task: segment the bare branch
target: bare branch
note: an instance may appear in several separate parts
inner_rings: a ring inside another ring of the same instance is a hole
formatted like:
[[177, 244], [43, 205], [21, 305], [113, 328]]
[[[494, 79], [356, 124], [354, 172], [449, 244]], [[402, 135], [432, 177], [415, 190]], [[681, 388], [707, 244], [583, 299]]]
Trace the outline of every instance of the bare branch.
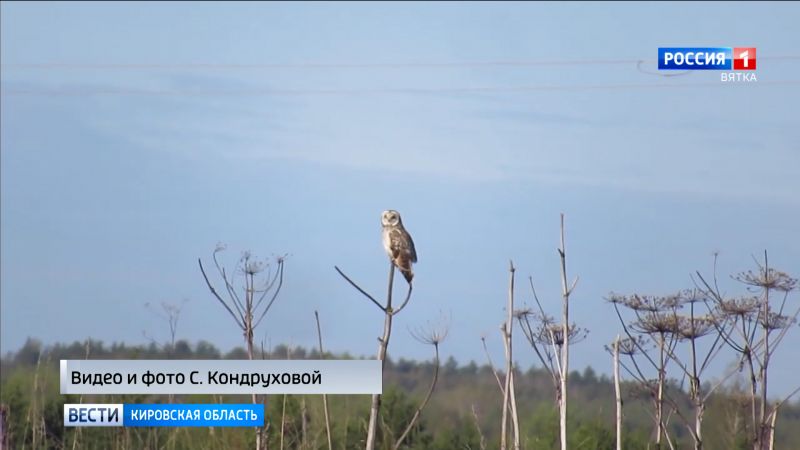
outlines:
[[[276, 274], [279, 278], [278, 284], [275, 288], [272, 296], [270, 300], [266, 306], [263, 310], [259, 318], [255, 321], [254, 327], [257, 327], [258, 325], [265, 316], [272, 306], [281, 290], [283, 284], [284, 268], [284, 259], [279, 257], [278, 262], [278, 269]], [[254, 310], [257, 310], [258, 306], [261, 302], [260, 300], [255, 304]], [[261, 300], [265, 297], [262, 295]], [[269, 291], [265, 291], [265, 293]]]
[[412, 293], [413, 287], [413, 285], [409, 283], [408, 285], [408, 289], [407, 294], [404, 300], [400, 306], [400, 307], [391, 311], [391, 314], [394, 315], [398, 314], [401, 310], [405, 308], [409, 301]]
[[[217, 253], [222, 252], [225, 248], [218, 245], [214, 252], [212, 254], [212, 259], [219, 274], [223, 281], [234, 306], [241, 317], [244, 318], [244, 306], [238, 296], [234, 287], [228, 278], [225, 269], [219, 263], [217, 257]], [[241, 322], [245, 322], [243, 318]]]
[[336, 266], [334, 266], [335, 270], [350, 284], [355, 288], [363, 295], [373, 302], [378, 308], [385, 312], [387, 311], [385, 307], [378, 302], [375, 298], [364, 290], [346, 275]]
[[229, 313], [239, 327], [243, 330], [245, 329], [243, 322], [233, 311], [227, 304], [219, 295], [216, 290], [210, 282], [203, 267], [202, 262], [200, 258], [198, 258], [198, 263], [202, 274], [207, 285], [211, 292], [214, 296], [223, 306]]
[[543, 318], [544, 317], [547, 316], [546, 315], [539, 299], [536, 293], [532, 277], [532, 275], [529, 279], [530, 286], [536, 303]]
[[486, 356], [490, 367], [494, 375], [501, 393], [503, 392], [503, 385], [499, 377], [499, 375], [494, 365], [486, 344], [486, 339], [482, 335], [481, 339]]

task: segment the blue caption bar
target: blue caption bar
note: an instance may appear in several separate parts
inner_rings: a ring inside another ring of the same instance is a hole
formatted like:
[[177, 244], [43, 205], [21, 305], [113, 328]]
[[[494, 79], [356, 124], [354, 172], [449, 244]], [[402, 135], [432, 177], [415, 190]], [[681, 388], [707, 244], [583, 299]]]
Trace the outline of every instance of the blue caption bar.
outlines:
[[658, 48], [658, 70], [730, 70], [732, 67], [732, 47], [690, 47], [684, 48], [671, 47], [667, 48]]
[[123, 426], [128, 427], [259, 427], [264, 425], [264, 404], [123, 404]]

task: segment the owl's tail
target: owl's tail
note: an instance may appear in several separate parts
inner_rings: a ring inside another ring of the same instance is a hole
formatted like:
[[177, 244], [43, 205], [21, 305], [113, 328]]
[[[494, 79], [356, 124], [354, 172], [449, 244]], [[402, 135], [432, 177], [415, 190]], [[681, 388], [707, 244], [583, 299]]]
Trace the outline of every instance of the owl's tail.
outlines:
[[400, 267], [398, 268], [408, 283], [411, 284], [414, 276], [414, 274], [410, 266], [406, 268]]
[[394, 264], [398, 269], [404, 277], [409, 284], [411, 284], [414, 276], [412, 269], [410, 260], [402, 255], [394, 259]]

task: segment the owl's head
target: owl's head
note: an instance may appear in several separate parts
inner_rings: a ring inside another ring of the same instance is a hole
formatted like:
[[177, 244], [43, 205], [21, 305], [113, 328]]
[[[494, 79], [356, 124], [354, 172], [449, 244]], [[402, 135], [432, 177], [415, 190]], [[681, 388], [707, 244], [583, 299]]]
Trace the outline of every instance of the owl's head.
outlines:
[[401, 224], [401, 218], [399, 212], [392, 210], [385, 210], [382, 214], [381, 222], [383, 226], [396, 226]]

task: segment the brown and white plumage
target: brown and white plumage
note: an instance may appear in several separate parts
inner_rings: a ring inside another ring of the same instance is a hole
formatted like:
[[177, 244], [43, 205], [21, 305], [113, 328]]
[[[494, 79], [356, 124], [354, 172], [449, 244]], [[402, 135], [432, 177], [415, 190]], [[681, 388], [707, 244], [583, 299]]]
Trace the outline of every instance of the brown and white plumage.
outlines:
[[411, 237], [404, 227], [399, 213], [394, 210], [383, 211], [381, 220], [383, 245], [390, 259], [403, 275], [410, 285], [414, 275], [412, 269], [412, 263], [417, 263], [417, 257], [413, 241]]

